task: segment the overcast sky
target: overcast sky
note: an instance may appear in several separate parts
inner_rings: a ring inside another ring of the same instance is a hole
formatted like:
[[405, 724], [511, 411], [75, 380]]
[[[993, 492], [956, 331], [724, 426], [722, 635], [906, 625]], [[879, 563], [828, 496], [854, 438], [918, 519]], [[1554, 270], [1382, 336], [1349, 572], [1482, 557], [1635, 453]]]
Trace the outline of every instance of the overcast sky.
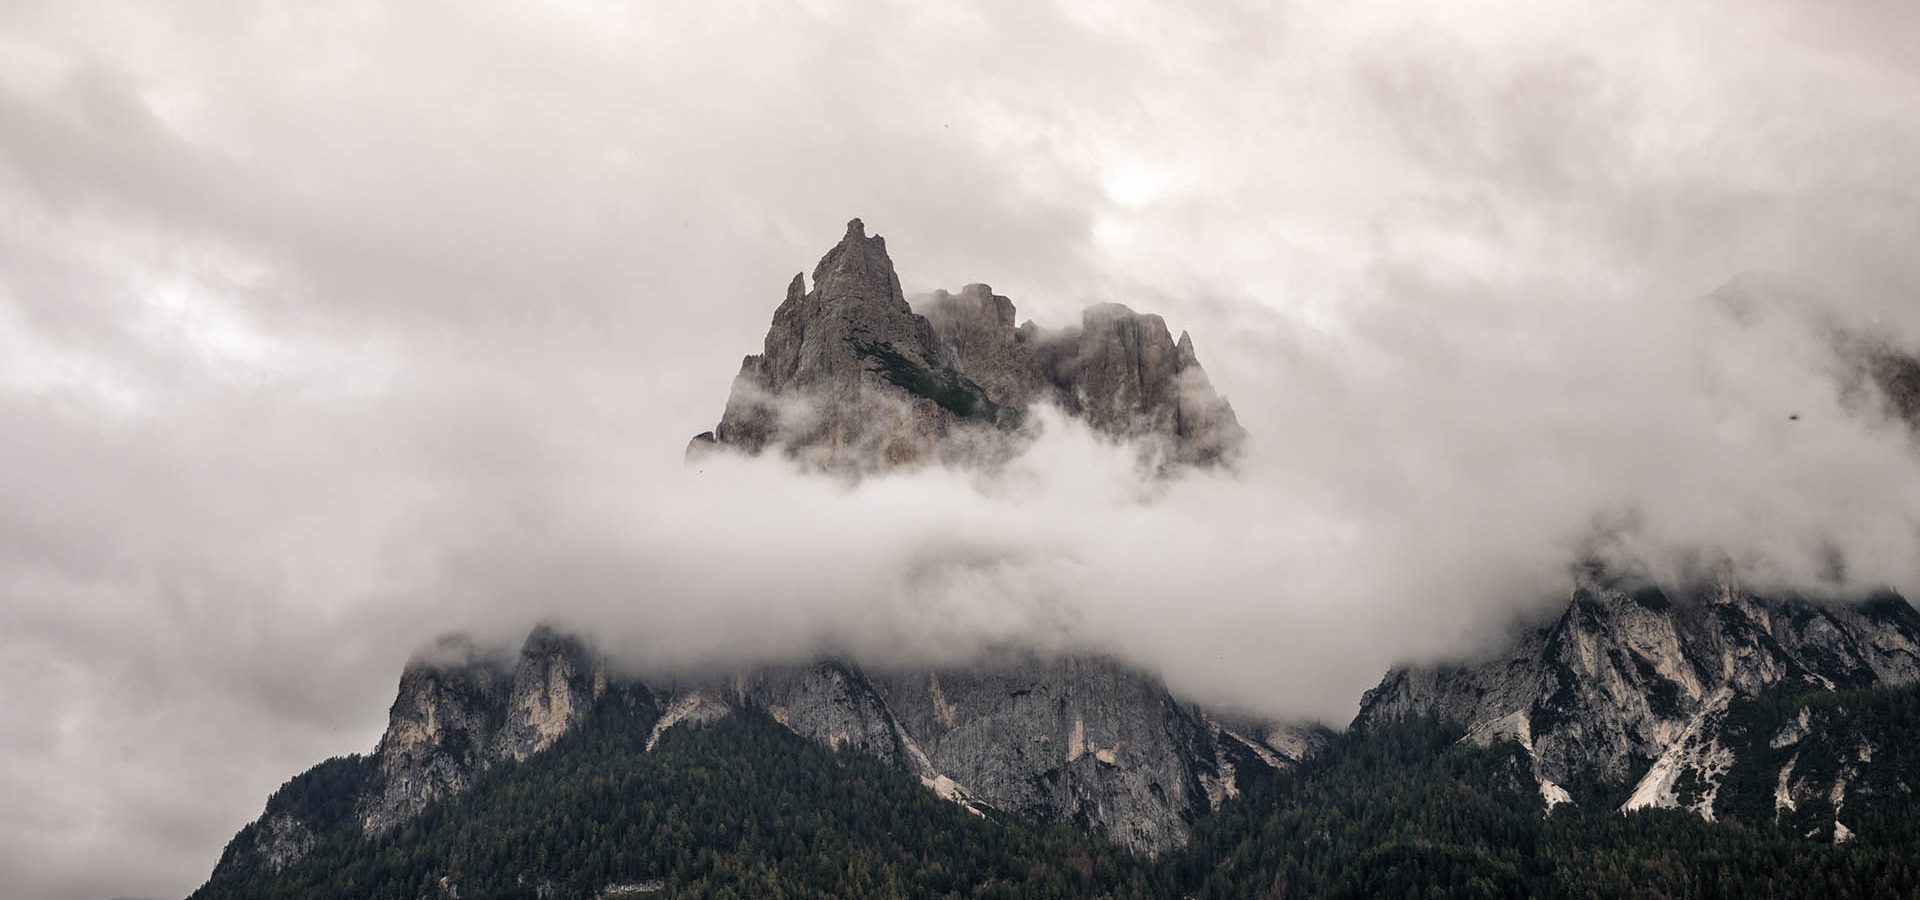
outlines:
[[[371, 749], [407, 653], [445, 629], [509, 639], [543, 617], [576, 624], [636, 661], [666, 663], [804, 655], [827, 645], [867, 656], [951, 660], [984, 643], [1019, 640], [1124, 653], [1202, 700], [1341, 723], [1388, 664], [1467, 651], [1565, 589], [1565, 564], [1600, 532], [1656, 565], [1711, 547], [1757, 578], [1817, 587], [1843, 559], [1845, 583], [1919, 589], [1920, 466], [1906, 432], [1839, 402], [1842, 379], [1803, 309], [1912, 347], [1920, 322], [1920, 6], [1901, 0], [1827, 2], [1046, 3], [176, 2], [0, 1], [0, 797], [0, 897], [183, 896], [278, 783], [326, 756]], [[680, 466], [686, 437], [716, 423], [741, 354], [756, 351], [788, 278], [811, 267], [856, 215], [886, 238], [909, 294], [985, 280], [1044, 325], [1071, 322], [1087, 302], [1118, 300], [1186, 330], [1255, 442], [1243, 473], [1142, 490], [1125, 455], [1061, 421], [1000, 479], [936, 472], [848, 485], [798, 476], [772, 461]], [[1780, 300], [1775, 314], [1738, 326], [1699, 297], [1753, 269], [1733, 290]]]

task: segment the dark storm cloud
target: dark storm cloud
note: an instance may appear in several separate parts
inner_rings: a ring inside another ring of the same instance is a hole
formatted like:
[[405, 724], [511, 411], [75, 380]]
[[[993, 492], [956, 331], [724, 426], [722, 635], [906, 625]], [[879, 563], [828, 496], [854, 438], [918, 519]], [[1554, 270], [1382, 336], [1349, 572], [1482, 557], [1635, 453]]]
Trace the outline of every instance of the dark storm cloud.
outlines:
[[[1743, 283], [1906, 343], [1920, 340], [1920, 130], [1909, 4], [1494, 4], [1349, 4], [1337, 13], [1269, 4], [711, 4], [102, 4], [28, 1], [0, 10], [0, 759], [0, 895], [61, 898], [184, 894], [276, 783], [322, 757], [372, 746], [400, 664], [422, 641], [451, 628], [507, 640], [543, 617], [580, 625], [643, 666], [801, 656], [826, 647], [872, 657], [952, 658], [1004, 641], [1109, 649], [1156, 668], [1190, 695], [1274, 714], [1340, 717], [1387, 664], [1468, 649], [1553, 596], [1596, 533], [1655, 567], [1724, 552], [1754, 578], [1827, 587], [1836, 553], [1854, 584], [1891, 583], [1916, 594], [1917, 455], [1904, 432], [1845, 410], [1830, 348], [1794, 313], [1736, 327], [1698, 298], [1739, 271], [1779, 270]], [[679, 465], [685, 438], [715, 421], [741, 354], [755, 350], [784, 283], [813, 262], [854, 214], [885, 235], [909, 292], [987, 280], [1044, 324], [1065, 324], [1090, 300], [1121, 300], [1185, 328], [1256, 440], [1244, 473], [1142, 489], [1128, 456], [1061, 420], [999, 479], [936, 472], [849, 485], [800, 477], [771, 461]]]

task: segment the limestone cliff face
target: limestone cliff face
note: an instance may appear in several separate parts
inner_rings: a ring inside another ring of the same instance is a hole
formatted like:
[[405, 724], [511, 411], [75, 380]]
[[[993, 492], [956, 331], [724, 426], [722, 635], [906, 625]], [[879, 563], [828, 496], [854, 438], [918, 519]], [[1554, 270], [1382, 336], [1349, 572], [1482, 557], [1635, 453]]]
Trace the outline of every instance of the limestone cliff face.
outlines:
[[501, 760], [520, 760], [547, 747], [589, 714], [608, 684], [602, 664], [577, 640], [542, 627], [530, 634], [514, 664], [489, 657], [464, 638], [449, 637], [408, 665], [402, 676], [385, 735], [375, 753], [378, 791], [361, 805], [362, 824], [369, 833], [380, 833], [407, 819], [435, 800], [467, 790], [476, 776]]
[[[1525, 635], [1496, 657], [1471, 665], [1448, 665], [1395, 670], [1363, 698], [1358, 728], [1419, 713], [1465, 723], [1474, 740], [1516, 739], [1530, 750], [1545, 794], [1569, 779], [1587, 775], [1641, 781], [1629, 806], [1679, 805], [1672, 785], [1685, 776], [1712, 786], [1728, 765], [1716, 736], [1729, 701], [1783, 684], [1807, 684], [1827, 688], [1908, 684], [1920, 678], [1920, 615], [1903, 599], [1889, 594], [1860, 604], [1822, 604], [1799, 598], [1758, 596], [1724, 576], [1698, 590], [1669, 592], [1654, 586], [1615, 580], [1591, 569], [1584, 573], [1566, 610], [1553, 623]], [[1711, 789], [1691, 804], [1711, 817]]]
[[956, 294], [941, 291], [923, 301], [923, 316], [906, 303], [882, 237], [868, 237], [860, 220], [852, 221], [845, 237], [814, 269], [812, 290], [796, 275], [774, 317], [761, 354], [745, 358], [718, 428], [695, 438], [689, 455], [725, 446], [756, 454], [772, 447], [823, 470], [861, 472], [929, 462], [992, 464], [1017, 449], [1025, 410], [1037, 403], [1053, 403], [1110, 437], [1139, 443], [1164, 464], [1230, 464], [1246, 437], [1228, 403], [1213, 390], [1186, 334], [1176, 342], [1161, 318], [1109, 303], [1090, 308], [1076, 327], [1048, 333], [1030, 322], [1016, 327], [1014, 304], [985, 285], [969, 285]]
[[893, 672], [875, 681], [902, 730], [919, 749], [934, 772], [956, 784], [968, 796], [995, 807], [1065, 822], [1081, 821], [1115, 842], [1143, 852], [1157, 852], [1185, 844], [1188, 821], [1211, 808], [1201, 781], [1216, 775], [1216, 737], [1203, 715], [1176, 702], [1157, 681], [1107, 659], [1076, 657], [966, 670]]
[[804, 737], [831, 748], [847, 747], [893, 764], [902, 764], [908, 757], [893, 716], [861, 670], [847, 663], [823, 662], [813, 664], [765, 667], [735, 674], [725, 695], [732, 707], [753, 706], [766, 710], [775, 720]]
[[260, 847], [261, 864], [269, 870], [279, 870], [299, 860], [312, 851], [318, 842], [318, 837], [307, 824], [292, 816], [282, 814], [264, 816], [261, 821]]
[[[1185, 844], [1190, 821], [1237, 793], [1245, 773], [1291, 767], [1311, 751], [1317, 741], [1263, 744], [1261, 726], [1235, 728], [1172, 697], [1158, 680], [1105, 657], [1022, 657], [970, 668], [866, 670], [843, 662], [759, 668], [708, 682], [677, 685], [659, 694], [659, 706], [709, 718], [739, 708], [756, 707], [797, 733], [830, 747], [851, 747], [904, 769], [943, 797], [976, 809], [991, 808], [1058, 822], [1083, 824], [1097, 834], [1143, 853], [1161, 852]], [[678, 718], [663, 721], [659, 731], [681, 726]]]
[[337, 822], [306, 821], [290, 810], [300, 807], [289, 800], [291, 793], [346, 792], [346, 802], [320, 806], [341, 809], [367, 835], [381, 834], [415, 816], [432, 803], [467, 791], [481, 773], [502, 762], [522, 760], [547, 748], [586, 719], [609, 692], [609, 680], [602, 660], [579, 640], [542, 626], [528, 635], [517, 657], [490, 652], [461, 635], [446, 636], [416, 655], [402, 673], [386, 730], [372, 756], [339, 757], [303, 774], [269, 800], [262, 817], [242, 830], [223, 856], [219, 867], [280, 869], [303, 858]]
[[291, 779], [269, 798], [260, 817], [240, 830], [223, 851], [215, 871], [278, 871], [303, 859], [319, 846], [325, 834], [359, 824], [354, 811], [356, 801], [368, 795], [374, 774], [373, 761], [367, 756], [353, 755], [330, 759]]
[[460, 637], [445, 638], [428, 653], [408, 664], [401, 677], [398, 693], [390, 710], [389, 725], [375, 753], [380, 790], [363, 805], [362, 822], [369, 833], [383, 832], [417, 813], [431, 801], [466, 790], [472, 778], [492, 762], [490, 747], [504, 720], [503, 701], [511, 683], [510, 676], [476, 646]]
[[[1145, 854], [1183, 846], [1191, 821], [1239, 793], [1246, 776], [1296, 765], [1322, 741], [1326, 732], [1227, 721], [1173, 698], [1156, 678], [1101, 657], [1015, 657], [972, 668], [867, 670], [845, 662], [766, 666], [650, 687], [632, 678], [610, 678], [596, 656], [578, 641], [544, 628], [530, 635], [517, 659], [488, 655], [461, 638], [445, 639], [406, 668], [384, 737], [373, 756], [351, 758], [367, 774], [343, 781], [358, 797], [351, 805], [362, 831], [377, 835], [466, 790], [490, 767], [535, 756], [581, 724], [597, 704], [643, 702], [660, 711], [646, 749], [674, 729], [692, 727], [751, 707], [818, 744], [869, 754], [918, 778], [930, 791], [980, 812], [989, 809], [1076, 825]], [[239, 835], [223, 866], [283, 867], [309, 852], [329, 823], [300, 822], [270, 803], [267, 813]]]
[[553, 742], [584, 720], [607, 688], [608, 680], [604, 668], [579, 639], [562, 635], [548, 628], [536, 629], [524, 644], [515, 672], [503, 726], [493, 742], [492, 757], [519, 761], [551, 746]]

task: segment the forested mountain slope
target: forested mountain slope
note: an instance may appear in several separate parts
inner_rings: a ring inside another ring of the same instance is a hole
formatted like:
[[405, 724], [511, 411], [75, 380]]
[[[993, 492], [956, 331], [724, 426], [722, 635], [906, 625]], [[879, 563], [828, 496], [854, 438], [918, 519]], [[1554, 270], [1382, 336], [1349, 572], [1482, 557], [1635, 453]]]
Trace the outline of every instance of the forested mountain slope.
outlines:
[[[1873, 688], [1819, 695], [1812, 712], [1830, 737], [1810, 738], [1800, 752], [1866, 739], [1899, 757], [1880, 782], [1853, 795], [1863, 835], [1843, 844], [1806, 839], [1794, 814], [1775, 815], [1763, 766], [1730, 773], [1722, 784], [1722, 821], [1711, 823], [1685, 811], [1652, 809], [1621, 815], [1605, 802], [1546, 809], [1532, 781], [1532, 760], [1516, 742], [1475, 746], [1458, 727], [1422, 717], [1356, 730], [1294, 770], [1265, 776], [1196, 824], [1188, 847], [1155, 859], [1141, 856], [1072, 828], [999, 813], [979, 814], [940, 799], [904, 773], [864, 753], [825, 750], [755, 710], [666, 733], [647, 751], [659, 713], [644, 701], [607, 704], [544, 754], [489, 770], [468, 793], [429, 805], [418, 817], [386, 833], [369, 837], [330, 798], [374, 770], [363, 757], [335, 760], [299, 777], [275, 795], [268, 812], [330, 822], [304, 859], [275, 871], [235, 857], [251, 846], [244, 831], [197, 900], [224, 898], [329, 898], [860, 897], [1366, 898], [1371, 897], [1920, 897], [1920, 835], [1912, 826], [1916, 755], [1898, 742], [1920, 729], [1920, 690]], [[1797, 719], [1807, 697], [1775, 691], [1732, 706], [1730, 734], [1762, 737]], [[1593, 780], [1574, 785], [1583, 795], [1622, 799], [1631, 785]]]

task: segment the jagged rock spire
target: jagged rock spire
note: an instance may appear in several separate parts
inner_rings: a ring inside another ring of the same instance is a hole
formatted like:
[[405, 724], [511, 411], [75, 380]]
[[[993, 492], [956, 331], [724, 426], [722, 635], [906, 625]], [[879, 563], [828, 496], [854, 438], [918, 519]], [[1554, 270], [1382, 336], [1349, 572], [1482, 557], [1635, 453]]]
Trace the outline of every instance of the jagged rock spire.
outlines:
[[882, 236], [867, 236], [863, 222], [857, 218], [850, 220], [843, 239], [818, 262], [812, 274], [815, 291], [823, 297], [856, 302], [881, 302], [910, 315], [911, 311], [906, 301]]
[[814, 269], [811, 291], [797, 274], [775, 314], [761, 353], [744, 359], [719, 427], [690, 444], [689, 455], [723, 445], [757, 453], [773, 445], [824, 469], [860, 472], [925, 462], [991, 463], [1008, 455], [1024, 410], [1036, 402], [1051, 402], [1112, 437], [1154, 447], [1163, 463], [1206, 465], [1231, 461], [1245, 438], [1230, 408], [1201, 371], [1189, 336], [1176, 345], [1162, 318], [1108, 303], [1089, 309], [1078, 327], [1049, 334], [1029, 324], [1016, 328], [1014, 303], [984, 284], [969, 284], [956, 295], [942, 291], [923, 301], [923, 317], [907, 303], [882, 236], [869, 236], [857, 217]]

